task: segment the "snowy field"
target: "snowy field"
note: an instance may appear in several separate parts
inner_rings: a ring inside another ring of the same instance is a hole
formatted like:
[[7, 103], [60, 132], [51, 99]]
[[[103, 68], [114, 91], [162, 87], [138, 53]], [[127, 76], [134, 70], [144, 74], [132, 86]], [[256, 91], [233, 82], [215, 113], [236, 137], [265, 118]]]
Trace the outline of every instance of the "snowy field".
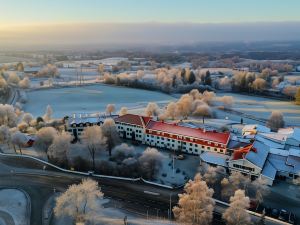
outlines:
[[[287, 125], [300, 125], [300, 106], [295, 105], [291, 102], [265, 98], [261, 97], [243, 95], [232, 93], [219, 94], [217, 96], [229, 95], [234, 97], [234, 103], [232, 108], [233, 110], [252, 115], [258, 118], [268, 119], [270, 115], [273, 110], [278, 110], [282, 112]], [[235, 115], [224, 112], [220, 110], [216, 113], [218, 118], [223, 119], [226, 117], [230, 120], [240, 121], [240, 116]], [[256, 121], [248, 120], [244, 118], [244, 122], [252, 123]]]
[[28, 103], [25, 103], [24, 110], [31, 113], [35, 116], [43, 115], [46, 107], [49, 103], [51, 105], [54, 111], [54, 117], [61, 117], [75, 113], [104, 112], [107, 104], [111, 103], [116, 105], [116, 109], [118, 110], [123, 106], [130, 108], [138, 108], [145, 107], [149, 102], [153, 101], [159, 103], [167, 102], [171, 100], [176, 100], [172, 96], [158, 92], [136, 89], [121, 87], [111, 86], [99, 84], [99, 85], [84, 86], [78, 87], [70, 87], [54, 89], [28, 91]]
[[0, 192], [0, 224], [2, 225], [1, 223], [6, 220], [6, 222], [2, 224], [5, 225], [7, 221], [7, 220], [12, 218], [15, 225], [27, 225], [27, 217], [28, 211], [27, 213], [28, 207], [27, 208], [28, 201], [27, 203], [28, 200], [24, 193], [16, 189], [1, 189]]

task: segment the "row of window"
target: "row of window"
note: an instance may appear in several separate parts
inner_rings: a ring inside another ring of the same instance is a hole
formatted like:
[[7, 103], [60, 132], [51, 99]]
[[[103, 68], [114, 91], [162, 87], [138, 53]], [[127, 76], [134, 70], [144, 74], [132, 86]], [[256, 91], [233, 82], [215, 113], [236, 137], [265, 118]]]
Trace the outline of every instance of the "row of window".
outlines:
[[249, 167], [236, 164], [233, 164], [233, 167], [240, 169], [251, 171], [254, 171], [256, 169]]

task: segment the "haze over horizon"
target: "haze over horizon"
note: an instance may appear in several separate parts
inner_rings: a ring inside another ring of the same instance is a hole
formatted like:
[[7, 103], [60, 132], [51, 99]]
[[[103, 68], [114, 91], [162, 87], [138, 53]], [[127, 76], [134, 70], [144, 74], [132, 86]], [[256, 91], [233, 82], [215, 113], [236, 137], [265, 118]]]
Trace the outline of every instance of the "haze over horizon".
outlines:
[[8, 2], [1, 0], [2, 10], [0, 17], [0, 45], [1, 49], [57, 48], [87, 45], [91, 46], [128, 45], [132, 46], [139, 45], [187, 45], [202, 42], [241, 42], [268, 41], [296, 41], [300, 36], [300, 16], [297, 11], [300, 7], [300, 2], [292, 0], [283, 1], [277, 0], [267, 0], [263, 1], [255, 0], [241, 4], [239, 0], [230, 0], [219, 6], [220, 0], [205, 1], [201, 0], [197, 1], [193, 0], [182, 1], [178, 0], [172, 1], [158, 1], [114, 0], [110, 1], [56, 0], [51, 1], [41, 0], [34, 0], [22, 1], [12, 0]]

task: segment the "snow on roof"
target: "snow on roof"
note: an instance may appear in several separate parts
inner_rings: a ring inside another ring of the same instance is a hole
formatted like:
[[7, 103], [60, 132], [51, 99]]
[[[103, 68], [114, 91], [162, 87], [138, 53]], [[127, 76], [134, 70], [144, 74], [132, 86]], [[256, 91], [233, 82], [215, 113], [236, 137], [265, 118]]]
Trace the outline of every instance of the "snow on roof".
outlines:
[[293, 166], [287, 165], [286, 162], [288, 157], [286, 156], [282, 156], [274, 154], [269, 154], [268, 159], [268, 160], [277, 171], [280, 171], [290, 173], [294, 171]]
[[218, 165], [220, 166], [227, 167], [227, 162], [226, 162], [229, 158], [229, 156], [227, 155], [211, 152], [205, 152], [200, 155], [200, 159], [210, 164]]
[[300, 149], [290, 148], [288, 152], [289, 152], [289, 155], [293, 156], [300, 157]]
[[266, 160], [269, 153], [269, 147], [261, 142], [255, 141], [253, 144], [253, 148], [257, 151], [250, 151], [246, 154], [245, 158], [252, 163], [261, 168], [263, 168], [264, 165]]
[[151, 117], [142, 116], [133, 114], [125, 114], [125, 115], [115, 118], [115, 121], [118, 122], [130, 124], [141, 126], [143, 127], [146, 126], [151, 119]]
[[176, 125], [178, 124], [172, 124], [161, 121], [156, 121], [150, 120], [147, 126], [147, 130], [148, 129], [175, 134], [191, 137], [198, 139], [207, 140], [216, 142], [224, 144], [227, 144], [230, 138], [230, 133], [222, 133], [215, 131], [206, 131], [205, 129], [197, 128], [192, 128]]
[[270, 148], [270, 153], [278, 155], [287, 156], [289, 155], [289, 151], [287, 150], [274, 148]]
[[267, 127], [259, 124], [247, 124], [249, 125], [245, 125], [243, 129], [243, 133], [244, 132], [251, 130], [256, 130], [258, 132], [269, 132], [271, 131], [270, 128]]
[[256, 135], [256, 140], [257, 140], [263, 143], [271, 148], [284, 149], [284, 144], [279, 143], [272, 140], [271, 140], [259, 135]]
[[291, 134], [290, 134], [289, 138], [292, 138], [298, 141], [300, 141], [300, 128], [294, 128], [294, 132]]
[[113, 118], [116, 116], [114, 115], [98, 115], [98, 116], [95, 114], [73, 114], [73, 116], [71, 117], [69, 117], [69, 123], [70, 125], [75, 124], [87, 124], [85, 123], [96, 124], [101, 122], [105, 122], [103, 121], [108, 118]]
[[271, 140], [274, 141], [282, 143], [285, 142], [288, 136], [288, 134], [282, 133], [260, 133], [259, 135]]
[[294, 132], [294, 128], [290, 127], [286, 127], [288, 128], [280, 128], [278, 129], [278, 133], [285, 134], [292, 134]]
[[277, 172], [276, 168], [267, 160], [262, 171], [262, 175], [266, 177], [271, 178], [273, 180], [274, 180]]

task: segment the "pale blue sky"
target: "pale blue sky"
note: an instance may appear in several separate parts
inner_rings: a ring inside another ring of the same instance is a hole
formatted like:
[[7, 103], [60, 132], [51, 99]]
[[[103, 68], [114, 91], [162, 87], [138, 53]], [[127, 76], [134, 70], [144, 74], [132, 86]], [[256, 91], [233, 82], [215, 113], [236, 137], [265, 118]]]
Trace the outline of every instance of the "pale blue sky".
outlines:
[[0, 0], [1, 11], [0, 16], [0, 25], [17, 24], [48, 23], [69, 23], [80, 22], [84, 23], [89, 22], [128, 22], [132, 23], [151, 22], [167, 22], [173, 23], [182, 22], [205, 23], [251, 22], [265, 21], [269, 22], [280, 21], [300, 21], [300, 0]]

